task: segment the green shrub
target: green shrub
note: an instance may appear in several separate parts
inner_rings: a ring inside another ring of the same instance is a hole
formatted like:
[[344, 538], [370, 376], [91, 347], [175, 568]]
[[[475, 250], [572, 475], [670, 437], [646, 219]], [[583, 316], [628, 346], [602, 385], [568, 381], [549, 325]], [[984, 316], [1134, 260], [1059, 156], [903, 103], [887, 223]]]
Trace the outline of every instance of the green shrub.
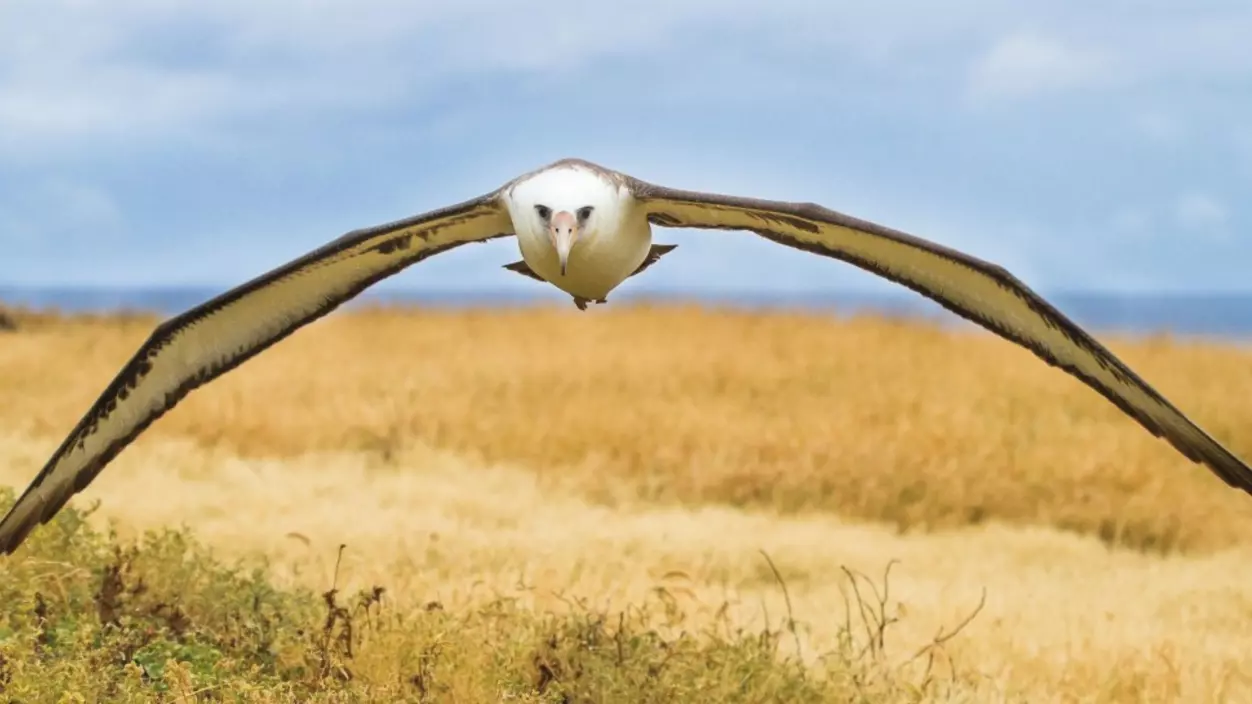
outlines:
[[[895, 680], [853, 643], [850, 623], [846, 645], [818, 670], [779, 655], [780, 638], [793, 636], [785, 629], [748, 632], [728, 628], [692, 633], [680, 631], [681, 616], [670, 601], [611, 614], [574, 601], [567, 613], [536, 613], [505, 598], [455, 612], [434, 601], [407, 612], [390, 608], [384, 587], [376, 587], [344, 600], [334, 587], [324, 593], [273, 587], [263, 566], [225, 565], [184, 530], [151, 531], [131, 546], [86, 524], [87, 513], [70, 507], [32, 534], [17, 554], [0, 560], [0, 693], [6, 701], [37, 702], [80, 701], [521, 701], [544, 702], [637, 701], [787, 702], [917, 700], [935, 692], [933, 687], [914, 688]], [[11, 490], [0, 496], [4, 511], [13, 501]]]

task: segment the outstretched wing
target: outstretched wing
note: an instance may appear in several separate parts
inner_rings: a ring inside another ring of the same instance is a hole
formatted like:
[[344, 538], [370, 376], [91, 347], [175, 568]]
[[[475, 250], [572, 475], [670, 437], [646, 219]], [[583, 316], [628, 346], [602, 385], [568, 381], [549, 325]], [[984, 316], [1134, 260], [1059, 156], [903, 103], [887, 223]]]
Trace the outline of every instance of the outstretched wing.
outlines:
[[376, 282], [434, 254], [465, 244], [513, 234], [510, 218], [494, 192], [479, 198], [396, 222], [353, 232], [159, 325], [76, 426], [0, 523], [0, 551], [11, 554], [37, 524], [49, 521], [73, 494], [83, 490], [113, 457], [193, 389], [229, 371], [315, 319], [320, 318]]
[[1028, 349], [1048, 363], [1062, 369], [1085, 382], [1158, 437], [1163, 437], [1190, 460], [1204, 464], [1229, 484], [1252, 494], [1252, 469], [1185, 416], [1101, 344], [1003, 268], [928, 241], [812, 204], [770, 201], [672, 189], [632, 179], [632, 189], [654, 224], [676, 227], [747, 230], [784, 245], [848, 262], [920, 293], [956, 313]]

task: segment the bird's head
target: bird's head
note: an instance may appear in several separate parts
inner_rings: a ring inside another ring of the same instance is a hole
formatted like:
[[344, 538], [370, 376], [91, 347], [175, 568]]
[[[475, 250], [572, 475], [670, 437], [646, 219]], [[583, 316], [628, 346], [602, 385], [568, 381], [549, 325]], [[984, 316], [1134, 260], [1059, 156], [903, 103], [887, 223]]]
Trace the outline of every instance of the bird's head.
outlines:
[[604, 236], [611, 236], [618, 228], [623, 216], [624, 200], [630, 197], [624, 188], [592, 170], [576, 165], [552, 167], [514, 184], [508, 198], [508, 207], [518, 236], [545, 243], [555, 251], [560, 263], [561, 275], [565, 275], [571, 251], [580, 243]]

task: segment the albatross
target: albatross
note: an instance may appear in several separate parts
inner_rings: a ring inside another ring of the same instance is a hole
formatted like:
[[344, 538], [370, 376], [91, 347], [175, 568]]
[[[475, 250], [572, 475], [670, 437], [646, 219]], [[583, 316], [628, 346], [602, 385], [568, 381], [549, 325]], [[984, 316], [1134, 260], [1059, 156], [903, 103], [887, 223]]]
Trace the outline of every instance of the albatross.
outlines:
[[748, 231], [777, 243], [851, 264], [906, 287], [1029, 351], [1084, 382], [1157, 437], [1162, 437], [1192, 462], [1201, 463], [1231, 486], [1252, 494], [1252, 469], [1182, 413], [1098, 341], [1002, 267], [912, 235], [808, 203], [774, 201], [677, 189], [653, 184], [581, 159], [564, 159], [518, 177], [485, 195], [398, 221], [355, 231], [159, 324], [59, 446], [0, 523], [0, 550], [10, 555], [37, 524], [46, 523], [138, 435], [193, 390], [227, 372], [349, 300], [373, 284], [431, 256], [470, 243], [515, 236], [522, 259], [504, 267], [567, 292], [579, 309], [606, 302], [610, 292], [675, 249], [673, 245], [653, 244], [653, 226]]

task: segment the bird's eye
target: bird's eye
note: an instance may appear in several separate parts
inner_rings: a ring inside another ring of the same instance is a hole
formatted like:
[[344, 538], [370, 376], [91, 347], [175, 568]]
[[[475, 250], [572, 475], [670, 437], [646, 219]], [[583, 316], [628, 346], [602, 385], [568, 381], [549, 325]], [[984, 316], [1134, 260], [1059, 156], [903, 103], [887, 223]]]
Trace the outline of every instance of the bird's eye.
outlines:
[[592, 214], [593, 208], [592, 206], [586, 206], [581, 208], [577, 211], [577, 215], [579, 220], [586, 220]]
[[551, 210], [547, 206], [541, 205], [536, 205], [535, 208], [538, 214], [542, 219], [547, 220], [551, 214]]

